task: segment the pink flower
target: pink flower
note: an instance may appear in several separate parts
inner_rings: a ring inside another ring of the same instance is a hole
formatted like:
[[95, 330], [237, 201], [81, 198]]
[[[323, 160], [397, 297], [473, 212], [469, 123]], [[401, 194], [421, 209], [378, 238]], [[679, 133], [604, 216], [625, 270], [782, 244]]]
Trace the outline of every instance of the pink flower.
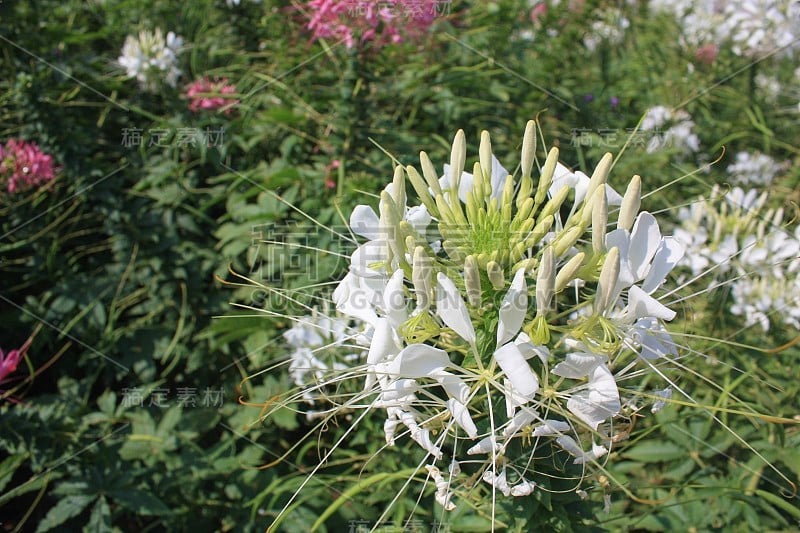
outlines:
[[312, 0], [306, 4], [306, 9], [311, 17], [307, 27], [312, 33], [312, 40], [329, 38], [337, 40], [343, 40], [348, 48], [370, 41], [379, 47], [417, 37], [424, 33], [432, 23], [437, 14], [437, 8], [442, 2], [437, 0]]
[[11, 350], [6, 356], [0, 348], [0, 381], [2, 381], [7, 375], [16, 371], [18, 365], [20, 361], [29, 347], [33, 339], [31, 336], [19, 350]]
[[711, 43], [700, 46], [695, 53], [695, 59], [699, 62], [703, 64], [710, 65], [714, 62], [719, 52], [718, 48], [715, 44]]
[[54, 179], [56, 170], [53, 164], [52, 156], [43, 153], [35, 143], [22, 140], [11, 139], [6, 142], [5, 146], [0, 145], [0, 182], [7, 182], [7, 191], [12, 194], [37, 187]]
[[190, 99], [189, 106], [190, 111], [195, 112], [202, 110], [214, 111], [225, 107], [225, 114], [230, 114], [234, 106], [239, 103], [239, 99], [234, 99], [230, 96], [236, 93], [236, 86], [228, 83], [228, 78], [214, 78], [213, 82], [206, 76], [189, 85], [186, 92], [186, 97]]
[[539, 2], [531, 9], [530, 16], [531, 21], [535, 24], [540, 23], [540, 19], [544, 17], [548, 10], [548, 6], [546, 2]]

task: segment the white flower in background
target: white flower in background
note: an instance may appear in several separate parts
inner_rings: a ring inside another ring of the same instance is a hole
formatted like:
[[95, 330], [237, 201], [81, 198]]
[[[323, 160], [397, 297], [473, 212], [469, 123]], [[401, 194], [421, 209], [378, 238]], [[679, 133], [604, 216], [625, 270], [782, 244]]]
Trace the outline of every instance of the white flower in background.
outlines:
[[738, 152], [735, 156], [735, 162], [728, 166], [727, 171], [731, 182], [735, 184], [742, 185], [769, 186], [777, 176], [785, 169], [786, 164], [780, 164], [769, 156], [758, 152], [751, 153], [747, 152]]
[[183, 43], [182, 39], [172, 32], [168, 32], [165, 39], [160, 28], [156, 28], [153, 32], [146, 30], [140, 31], [138, 37], [131, 35], [127, 36], [122, 51], [122, 55], [118, 58], [118, 62], [126, 71], [128, 77], [137, 79], [141, 87], [150, 90], [156, 90], [159, 83], [164, 82], [174, 88], [181, 73], [178, 67], [178, 60], [177, 56]]
[[800, 248], [800, 225], [792, 232], [783, 226], [783, 209], [766, 209], [767, 194], [753, 189], [746, 192], [737, 186], [723, 196], [715, 186], [709, 199], [700, 199], [688, 208], [682, 208], [677, 215], [683, 224], [675, 232], [675, 237], [687, 250], [681, 265], [691, 271], [692, 275], [713, 287], [730, 284], [733, 303], [730, 310], [733, 314], [745, 316], [747, 325], [758, 324], [766, 331], [774, 321], [798, 327], [797, 321], [800, 316]]
[[[612, 161], [610, 153], [604, 156], [591, 176], [568, 170], [558, 162], [558, 149], [549, 152], [536, 182], [532, 176], [536, 141], [533, 121], [525, 129], [519, 178], [512, 177], [493, 154], [488, 133], [482, 132], [478, 162], [466, 173], [466, 141], [462, 130], [455, 137], [449, 162], [440, 176], [424, 152], [420, 154], [421, 173], [412, 166], [396, 168], [393, 178], [380, 195], [378, 214], [369, 206], [356, 206], [349, 220], [353, 231], [367, 240], [352, 254], [349, 271], [332, 295], [339, 312], [374, 327], [365, 368], [355, 373], [365, 378], [359, 404], [385, 411], [384, 437], [389, 446], [408, 437], [429, 454], [432, 464], [425, 466], [436, 488], [436, 500], [446, 509], [453, 509], [456, 489], [475, 475], [503, 495], [521, 497], [535, 491], [539, 468], [548, 463], [555, 474], [564, 464], [553, 457], [565, 453], [572, 463], [589, 469], [608, 454], [613, 442], [615, 420], [622, 415], [618, 377], [626, 378], [626, 391], [636, 387], [632, 381], [648, 372], [629, 373], [632, 368], [664, 364], [678, 352], [664, 324], [676, 314], [657, 300], [663, 282], [684, 251], [676, 239], [662, 236], [654, 216], [640, 210], [641, 178], [634, 176], [623, 197], [606, 184]], [[618, 206], [616, 223], [609, 224], [609, 206]], [[419, 200], [416, 206], [406, 191], [406, 178]], [[571, 195], [575, 199], [565, 218], [561, 207]], [[451, 465], [449, 475], [441, 473], [437, 461]]]
[[800, 48], [800, 20], [796, 0], [741, 0], [723, 3], [723, 21], [718, 30], [720, 37], [730, 39], [735, 54], [759, 59], [764, 56], [776, 52], [780, 55], [791, 56]]
[[369, 331], [358, 331], [350, 325], [350, 319], [322, 314], [315, 314], [297, 318], [294, 326], [282, 334], [289, 347], [293, 349], [290, 355], [289, 374], [295, 384], [302, 389], [302, 397], [307, 403], [314, 404], [326, 393], [325, 387], [332, 377], [357, 364], [364, 357], [369, 341]]
[[768, 75], [760, 72], [756, 74], [754, 81], [759, 96], [769, 103], [775, 103], [780, 95], [783, 89], [782, 85], [777, 77], [773, 75]]
[[673, 110], [663, 106], [655, 106], [646, 112], [640, 127], [641, 131], [650, 133], [651, 137], [647, 145], [647, 151], [651, 153], [667, 149], [676, 151], [680, 154], [685, 156], [697, 152], [700, 147], [700, 140], [694, 132], [694, 123], [688, 113], [683, 110]]
[[626, 30], [630, 25], [630, 21], [623, 15], [621, 10], [617, 8], [606, 8], [608, 9], [599, 10], [595, 13], [602, 15], [602, 19], [593, 21], [583, 39], [583, 42], [587, 49], [592, 52], [596, 51], [601, 44], [605, 43], [611, 46], [618, 46], [623, 42]]
[[705, 44], [730, 45], [731, 50], [738, 55], [760, 59], [774, 53], [784, 56], [792, 56], [800, 47], [800, 8], [795, 0], [732, 0], [724, 2], [713, 0], [690, 0], [670, 1], [658, 0], [649, 4], [654, 11], [668, 12], [674, 15], [681, 29], [681, 41], [690, 47], [697, 47]]

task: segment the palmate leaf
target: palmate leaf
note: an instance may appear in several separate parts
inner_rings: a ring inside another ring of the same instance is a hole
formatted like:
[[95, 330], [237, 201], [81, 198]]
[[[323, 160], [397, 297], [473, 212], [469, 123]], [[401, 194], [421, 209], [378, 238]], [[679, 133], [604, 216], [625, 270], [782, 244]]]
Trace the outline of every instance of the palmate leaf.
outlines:
[[53, 507], [50, 510], [38, 526], [36, 532], [40, 533], [48, 531], [62, 524], [66, 521], [78, 515], [91, 504], [90, 503], [96, 499], [97, 495], [70, 495], [63, 498]]
[[152, 494], [143, 490], [128, 488], [129, 489], [112, 490], [107, 493], [115, 502], [137, 514], [148, 516], [153, 515], [162, 515], [169, 514], [171, 511], [161, 500]]

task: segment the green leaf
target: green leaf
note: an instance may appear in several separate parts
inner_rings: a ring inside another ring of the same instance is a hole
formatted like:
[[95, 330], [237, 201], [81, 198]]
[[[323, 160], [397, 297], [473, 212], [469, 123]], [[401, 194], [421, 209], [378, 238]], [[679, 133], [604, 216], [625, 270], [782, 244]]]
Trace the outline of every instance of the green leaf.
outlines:
[[57, 504], [53, 506], [38, 526], [36, 532], [41, 533], [52, 529], [62, 524], [66, 521], [80, 514], [96, 497], [95, 495], [75, 495], [71, 496], [67, 496], [59, 500]]
[[687, 451], [672, 443], [666, 442], [656, 442], [650, 441], [638, 445], [630, 449], [625, 451], [623, 455], [627, 458], [645, 463], [664, 462], [669, 461], [683, 457], [687, 454]]
[[0, 491], [2, 491], [11, 479], [13, 474], [26, 458], [28, 454], [20, 454], [16, 455], [13, 455], [5, 459], [0, 465]]
[[124, 490], [115, 490], [107, 492], [109, 496], [122, 506], [127, 508], [137, 514], [146, 515], [162, 515], [170, 513], [170, 509], [157, 497], [147, 492], [137, 489], [128, 489]]
[[97, 501], [93, 508], [89, 521], [83, 529], [84, 533], [102, 533], [111, 530], [111, 514], [109, 505], [105, 497], [101, 496]]

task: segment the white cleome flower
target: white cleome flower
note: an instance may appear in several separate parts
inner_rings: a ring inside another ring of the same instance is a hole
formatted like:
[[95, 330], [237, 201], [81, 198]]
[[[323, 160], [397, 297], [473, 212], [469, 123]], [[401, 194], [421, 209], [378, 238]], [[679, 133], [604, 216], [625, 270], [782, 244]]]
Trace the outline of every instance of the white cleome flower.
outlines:
[[181, 73], [178, 67], [178, 54], [183, 44], [183, 40], [173, 32], [168, 32], [165, 39], [160, 28], [156, 28], [153, 32], [146, 30], [141, 31], [138, 36], [128, 35], [123, 46], [122, 55], [118, 58], [118, 62], [126, 71], [127, 77], [136, 78], [142, 88], [152, 91], [156, 90], [159, 83], [163, 82], [173, 87], [177, 84], [177, 80]]
[[[450, 162], [440, 175], [423, 151], [420, 156], [421, 172], [411, 166], [396, 169], [392, 182], [381, 193], [377, 212], [366, 204], [355, 208], [350, 218], [351, 230], [365, 240], [351, 256], [350, 269], [332, 295], [338, 311], [373, 328], [366, 363], [356, 374], [364, 378], [359, 404], [385, 411], [384, 438], [389, 446], [409, 437], [434, 460], [425, 467], [435, 487], [435, 499], [446, 509], [452, 509], [459, 488], [473, 475], [507, 497], [525, 497], [543, 480], [537, 470], [550, 463], [548, 475], [558, 475], [565, 462], [553, 458], [563, 455], [581, 469], [591, 469], [611, 450], [613, 424], [622, 411], [617, 374], [625, 374], [628, 390], [657, 363], [677, 355], [677, 348], [664, 324], [676, 315], [657, 298], [668, 275], [683, 254], [683, 247], [675, 238], [663, 236], [652, 213], [640, 212], [641, 180], [635, 176], [623, 197], [606, 184], [613, 160], [607, 153], [591, 175], [570, 171], [558, 161], [558, 151], [552, 148], [534, 181], [535, 129], [531, 121], [524, 135], [519, 177], [512, 177], [493, 154], [488, 133], [482, 132], [478, 161], [466, 172], [466, 140], [462, 131], [455, 136]], [[437, 466], [438, 460], [461, 466], [446, 475]], [[609, 222], [609, 206], [619, 206], [618, 223]], [[637, 365], [644, 371], [632, 374], [627, 370]], [[417, 199], [407, 193], [407, 179]], [[571, 195], [572, 206], [563, 205]]]

